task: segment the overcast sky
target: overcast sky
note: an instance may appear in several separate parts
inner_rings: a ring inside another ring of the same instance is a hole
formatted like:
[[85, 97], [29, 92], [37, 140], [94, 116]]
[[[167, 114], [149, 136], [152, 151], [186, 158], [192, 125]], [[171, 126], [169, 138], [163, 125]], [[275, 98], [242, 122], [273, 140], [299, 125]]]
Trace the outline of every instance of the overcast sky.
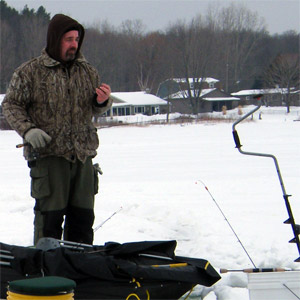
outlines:
[[20, 11], [27, 4], [29, 8], [37, 9], [41, 5], [45, 7], [47, 12], [52, 16], [57, 13], [63, 13], [68, 15], [87, 26], [107, 20], [110, 25], [119, 26], [124, 20], [141, 20], [145, 26], [147, 31], [164, 30], [171, 24], [178, 20], [183, 20], [188, 21], [199, 14], [205, 15], [209, 4], [215, 3], [220, 6], [226, 6], [230, 3], [244, 3], [247, 8], [252, 11], [258, 13], [258, 16], [263, 17], [268, 30], [270, 34], [281, 33], [290, 30], [300, 31], [300, 0], [220, 0], [218, 1], [212, 0], [131, 0], [5, 0], [8, 5]]

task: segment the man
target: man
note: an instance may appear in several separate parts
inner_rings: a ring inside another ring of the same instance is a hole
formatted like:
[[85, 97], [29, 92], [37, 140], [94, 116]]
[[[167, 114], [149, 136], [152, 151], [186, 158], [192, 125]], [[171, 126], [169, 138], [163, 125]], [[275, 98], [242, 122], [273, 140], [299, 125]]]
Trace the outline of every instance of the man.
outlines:
[[98, 186], [98, 178], [91, 159], [96, 156], [99, 143], [96, 129], [92, 123], [93, 113], [102, 114], [110, 108], [112, 103], [110, 86], [100, 82], [100, 78], [96, 70], [85, 60], [80, 51], [85, 32], [83, 26], [68, 16], [58, 14], [53, 17], [49, 24], [47, 36], [47, 45], [40, 56], [25, 63], [18, 68], [13, 75], [3, 103], [3, 113], [11, 126], [18, 134], [24, 138], [24, 154], [30, 168], [31, 184], [31, 195], [35, 199], [34, 244], [42, 237], [52, 237], [60, 239], [62, 235], [62, 224], [65, 216], [64, 231], [64, 240], [92, 244], [93, 240], [94, 204], [94, 196], [97, 192]]

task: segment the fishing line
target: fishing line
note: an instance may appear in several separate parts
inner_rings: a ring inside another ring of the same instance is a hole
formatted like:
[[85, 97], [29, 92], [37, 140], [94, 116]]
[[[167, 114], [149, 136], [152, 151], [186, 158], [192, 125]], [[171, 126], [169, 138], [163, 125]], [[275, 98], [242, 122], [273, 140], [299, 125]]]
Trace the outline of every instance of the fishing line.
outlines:
[[[250, 260], [255, 269], [256, 268], [257, 268], [250, 256], [246, 249], [241, 241], [233, 228], [225, 215], [215, 199], [211, 193], [208, 188], [201, 179], [197, 181], [201, 182], [210, 196], [223, 216], [225, 220], [234, 234], [244, 251]], [[197, 182], [196, 183], [197, 185]]]
[[119, 209], [115, 211], [112, 215], [105, 220], [96, 227], [95, 228], [93, 232], [95, 233], [99, 228], [100, 228], [115, 215], [120, 212], [123, 208], [124, 207], [120, 207]]
[[300, 299], [300, 297], [297, 296], [285, 283], [282, 283], [283, 286], [288, 290], [298, 299]]

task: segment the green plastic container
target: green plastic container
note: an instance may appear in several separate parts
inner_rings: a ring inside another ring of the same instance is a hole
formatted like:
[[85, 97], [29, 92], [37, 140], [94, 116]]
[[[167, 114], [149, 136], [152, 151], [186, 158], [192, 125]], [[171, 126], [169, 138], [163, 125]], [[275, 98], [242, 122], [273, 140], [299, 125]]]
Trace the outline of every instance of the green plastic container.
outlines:
[[53, 276], [49, 276], [47, 277], [43, 277], [13, 281], [9, 283], [8, 290], [8, 295], [7, 300], [14, 300], [29, 299], [33, 300], [38, 299], [53, 299], [66, 300], [73, 299], [74, 294], [73, 294], [76, 283], [72, 280], [66, 278]]

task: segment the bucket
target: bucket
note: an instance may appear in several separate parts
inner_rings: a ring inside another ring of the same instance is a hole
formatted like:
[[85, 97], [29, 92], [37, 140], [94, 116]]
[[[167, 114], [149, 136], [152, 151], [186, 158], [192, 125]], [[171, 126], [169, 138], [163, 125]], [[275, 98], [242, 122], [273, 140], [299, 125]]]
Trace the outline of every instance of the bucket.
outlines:
[[69, 300], [73, 300], [74, 293], [73, 293], [76, 283], [72, 280], [66, 278], [53, 276], [49, 276], [47, 277], [43, 277], [13, 281], [9, 283], [7, 295], [7, 300]]
[[300, 299], [300, 272], [296, 271], [287, 271], [285, 272], [274, 272], [252, 273], [248, 273], [248, 284], [249, 296], [250, 300], [293, 300]]

